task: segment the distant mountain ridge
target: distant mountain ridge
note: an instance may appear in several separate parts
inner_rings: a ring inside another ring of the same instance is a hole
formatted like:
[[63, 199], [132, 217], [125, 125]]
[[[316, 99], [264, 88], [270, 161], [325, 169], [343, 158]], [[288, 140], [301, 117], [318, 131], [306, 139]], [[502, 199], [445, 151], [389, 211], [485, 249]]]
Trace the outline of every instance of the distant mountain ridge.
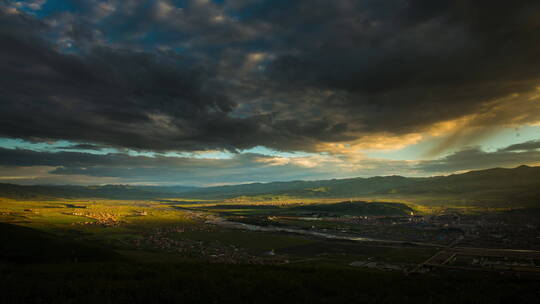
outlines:
[[540, 198], [540, 167], [521, 166], [512, 169], [496, 168], [443, 176], [414, 178], [398, 176], [382, 176], [363, 178], [334, 179], [330, 180], [257, 183], [200, 188], [177, 186], [139, 186], [117, 185], [93, 186], [25, 186], [9, 184], [0, 184], [0, 196], [16, 198], [51, 197], [75, 198], [82, 197], [88, 197], [122, 199], [147, 199], [180, 197], [205, 199], [222, 199], [243, 196], [272, 195], [285, 195], [298, 197], [325, 198], [340, 198], [385, 195], [407, 196], [422, 195], [440, 195], [490, 198], [490, 197], [534, 200]]
[[358, 178], [310, 181], [277, 182], [264, 184], [260, 183], [239, 185], [204, 188], [189, 192], [189, 194], [209, 197], [222, 195], [230, 197], [242, 195], [283, 194], [304, 197], [347, 197], [371, 195], [400, 194], [469, 194], [490, 192], [499, 194], [503, 192], [507, 193], [526, 192], [524, 194], [536, 195], [540, 196], [540, 167], [520, 166], [514, 169], [495, 168], [445, 176], [425, 177], [416, 178], [397, 176], [381, 176], [366, 178]]

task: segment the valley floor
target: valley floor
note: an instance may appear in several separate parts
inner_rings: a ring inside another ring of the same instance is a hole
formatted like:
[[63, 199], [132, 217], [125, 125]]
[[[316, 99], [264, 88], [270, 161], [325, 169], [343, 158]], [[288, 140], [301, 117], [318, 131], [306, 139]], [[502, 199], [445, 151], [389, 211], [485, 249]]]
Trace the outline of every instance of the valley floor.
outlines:
[[208, 201], [132, 201], [86, 200], [22, 201], [3, 199], [0, 203], [0, 281], [3, 303], [124, 303], [198, 302], [203, 303], [273, 303], [280, 301], [299, 303], [339, 303], [364, 301], [370, 303], [443, 303], [472, 302], [477, 303], [534, 302], [540, 294], [540, 259], [537, 218], [533, 213], [516, 210], [473, 213], [453, 210], [429, 214], [402, 204], [318, 202], [286, 204], [237, 204]]

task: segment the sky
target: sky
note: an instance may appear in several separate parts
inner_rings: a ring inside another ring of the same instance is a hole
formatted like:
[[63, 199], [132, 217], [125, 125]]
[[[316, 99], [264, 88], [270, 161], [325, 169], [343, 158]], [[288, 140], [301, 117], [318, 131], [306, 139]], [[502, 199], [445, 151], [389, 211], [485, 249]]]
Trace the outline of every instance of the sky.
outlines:
[[508, 1], [455, 0], [451, 1], [415, 0], [89, 0], [0, 0], [0, 183], [39, 184], [111, 184], [190, 185], [202, 186], [304, 179], [308, 180], [386, 175], [421, 176], [443, 175], [488, 168], [540, 164], [540, 2], [536, 0]]

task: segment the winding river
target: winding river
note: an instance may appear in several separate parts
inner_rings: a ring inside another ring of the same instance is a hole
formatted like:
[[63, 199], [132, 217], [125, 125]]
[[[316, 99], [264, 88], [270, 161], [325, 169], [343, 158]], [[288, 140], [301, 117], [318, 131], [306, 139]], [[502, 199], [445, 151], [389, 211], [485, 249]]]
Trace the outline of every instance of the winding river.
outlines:
[[404, 241], [381, 239], [365, 237], [361, 237], [348, 235], [339, 235], [330, 233], [294, 228], [290, 228], [270, 226], [261, 226], [231, 221], [222, 218], [218, 216], [210, 216], [206, 217], [207, 224], [208, 223], [228, 228], [247, 230], [251, 231], [270, 232], [280, 232], [304, 235], [327, 239], [355, 241], [360, 242], [374, 242], [401, 245], [408, 245], [430, 247], [444, 247], [444, 245], [438, 244], [418, 242]]

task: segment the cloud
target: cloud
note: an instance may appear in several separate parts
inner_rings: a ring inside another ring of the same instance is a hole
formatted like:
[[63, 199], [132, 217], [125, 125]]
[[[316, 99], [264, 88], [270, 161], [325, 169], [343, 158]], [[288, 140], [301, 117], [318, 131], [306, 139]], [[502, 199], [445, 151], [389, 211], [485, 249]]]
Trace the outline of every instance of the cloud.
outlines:
[[[83, 54], [73, 55], [58, 52], [29, 33], [27, 37], [12, 34], [9, 29], [0, 32], [0, 42], [4, 46], [0, 52], [0, 65], [4, 74], [1, 84], [2, 94], [0, 107], [2, 115], [1, 132], [4, 136], [27, 139], [63, 139], [108, 144], [113, 146], [160, 150], [165, 149], [197, 150], [213, 147], [226, 148], [233, 147], [229, 143], [216, 140], [221, 128], [241, 127], [250, 123], [227, 118], [227, 113], [236, 106], [230, 99], [220, 93], [220, 84], [213, 84], [212, 68], [190, 63], [188, 59], [176, 55], [161, 53], [141, 53], [104, 47], [97, 47]], [[12, 25], [30, 26], [25, 20], [15, 20]]]
[[426, 0], [354, 1], [350, 0], [248, 1], [106, 1], [67, 1], [66, 8], [44, 9], [43, 1], [21, 2], [23, 6], [41, 8], [45, 12], [35, 15], [20, 11], [8, 1], [1, 1], [0, 26], [0, 136], [38, 141], [63, 139], [74, 142], [151, 151], [171, 151], [240, 150], [261, 146], [287, 151], [329, 152], [364, 149], [391, 149], [419, 141], [432, 134], [448, 137], [429, 154], [435, 158], [449, 149], [471, 144], [501, 126], [514, 126], [540, 122], [540, 64], [539, 51], [540, 5], [537, 1], [527, 0], [511, 5], [501, 0], [491, 1], [488, 7], [480, 0], [435, 2]]
[[26, 1], [18, 1], [13, 4], [14, 6], [15, 7], [20, 9], [27, 8], [31, 10], [40, 10], [47, 0], [30, 0]]
[[538, 30], [538, 10], [530, 11], [539, 5], [528, 0], [510, 8], [502, 0], [487, 8], [479, 1], [455, 1], [436, 6], [430, 1], [392, 1], [381, 4], [371, 1], [358, 2], [350, 1], [327, 2], [311, 1], [308, 5], [326, 9], [307, 11], [307, 3], [299, 2], [280, 23], [284, 28], [296, 28], [312, 14], [326, 17], [319, 27], [304, 30], [302, 39], [291, 39], [285, 48], [291, 51], [278, 57], [268, 68], [274, 79], [291, 90], [306, 89], [327, 90], [340, 97], [334, 100], [324, 99], [312, 103], [311, 111], [317, 110], [330, 119], [347, 121], [348, 132], [390, 132], [399, 134], [423, 131], [436, 123], [479, 113], [483, 125], [497, 125], [507, 123], [531, 110], [528, 120], [537, 120], [539, 116], [538, 102], [530, 102], [524, 107], [517, 106], [507, 114], [506, 100], [500, 100], [514, 93], [534, 94], [539, 81], [538, 59], [531, 50], [540, 46], [533, 37]]
[[501, 151], [505, 152], [510, 151], [514, 152], [515, 151], [532, 151], [540, 149], [540, 140], [531, 140], [533, 141], [528, 141], [523, 143], [515, 144], [509, 146], [505, 148], [500, 150]]
[[91, 144], [75, 144], [77, 145], [63, 146], [58, 147], [55, 149], [64, 150], [93, 150], [98, 151], [103, 149], [105, 147]]
[[54, 167], [44, 166], [17, 167], [7, 166], [0, 166], [0, 183], [32, 184], [65, 184], [78, 185], [101, 184], [115, 184], [121, 181], [117, 178], [97, 177], [85, 175], [73, 175], [67, 176], [52, 174], [51, 171], [55, 169]]
[[113, 183], [166, 184], [201, 185], [280, 181], [307, 179], [321, 179], [393, 174], [398, 170], [402, 172], [411, 166], [407, 162], [366, 159], [353, 163], [348, 160], [332, 156], [315, 155], [286, 157], [265, 155], [253, 153], [235, 154], [230, 158], [221, 159], [207, 158], [177, 157], [158, 155], [154, 157], [136, 156], [121, 153], [99, 154], [66, 151], [62, 152], [48, 152], [19, 149], [0, 149], [0, 170], [1, 182], [29, 183], [33, 184], [42, 183], [90, 183], [94, 184]]
[[232, 154], [231, 158], [189, 157], [167, 156], [160, 154], [153, 156], [138, 156], [122, 153], [96, 154], [70, 151], [52, 152], [0, 148], [0, 182], [8, 182], [32, 184], [44, 184], [48, 183], [65, 184], [69, 183], [88, 184], [120, 183], [206, 185], [298, 180], [309, 180], [390, 175], [420, 176], [446, 174], [462, 171], [501, 167], [513, 167], [524, 164], [533, 165], [540, 164], [540, 141], [530, 141], [513, 145], [491, 152], [484, 151], [479, 148], [468, 148], [434, 160], [415, 161], [376, 159], [357, 154], [316, 154], [283, 156], [252, 153]]
[[528, 142], [511, 145], [493, 152], [487, 152], [477, 147], [465, 149], [451, 154], [439, 159], [428, 161], [424, 161], [418, 164], [415, 168], [418, 170], [429, 173], [450, 173], [458, 171], [493, 168], [494, 167], [513, 167], [525, 164], [532, 165], [536, 165], [540, 164], [540, 141], [530, 141]]
[[[13, 176], [9, 173], [15, 169], [26, 168], [30, 173], [32, 167], [39, 168], [43, 178], [43, 168], [48, 168], [47, 178], [55, 177], [55, 181], [62, 180], [67, 183], [72, 176], [84, 176], [93, 178], [97, 182], [101, 177], [105, 181], [114, 180], [118, 182], [172, 183], [179, 184], [183, 183], [192, 184], [225, 183], [261, 181], [270, 181], [280, 177], [288, 179], [305, 178], [316, 172], [316, 170], [302, 170], [302, 165], [290, 164], [269, 164], [273, 158], [265, 155], [248, 153], [235, 155], [229, 159], [223, 159], [157, 156], [153, 157], [141, 156], [133, 156], [121, 153], [109, 154], [95, 154], [76, 152], [44, 152], [20, 149], [0, 149], [0, 167], [4, 168], [1, 175], [6, 177]], [[29, 174], [32, 180], [38, 174]], [[5, 168], [11, 168], [7, 172]], [[295, 172], [297, 168], [301, 172]]]

